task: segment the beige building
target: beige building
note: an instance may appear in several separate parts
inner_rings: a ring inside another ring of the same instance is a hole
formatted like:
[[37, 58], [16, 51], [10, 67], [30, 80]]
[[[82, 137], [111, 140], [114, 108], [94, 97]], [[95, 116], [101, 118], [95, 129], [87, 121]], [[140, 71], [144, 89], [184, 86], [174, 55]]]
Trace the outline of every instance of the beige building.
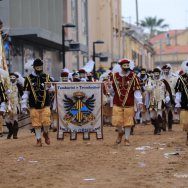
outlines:
[[163, 33], [152, 38], [150, 41], [153, 45], [155, 52], [154, 60], [155, 66], [162, 66], [165, 64], [171, 64], [174, 70], [179, 70], [182, 62], [183, 61], [188, 59], [188, 31], [187, 29], [185, 30], [171, 30], [165, 33]]
[[123, 22], [123, 28], [124, 32], [123, 43], [124, 56], [135, 61], [135, 66], [146, 68], [149, 70], [149, 69], [153, 69], [153, 56], [154, 52], [151, 44], [145, 42], [144, 38], [144, 34], [142, 28], [138, 27], [137, 26], [128, 24]]
[[107, 69], [109, 68], [112, 61], [120, 60], [118, 59], [122, 58], [122, 48], [121, 44], [122, 40], [121, 33], [122, 29], [121, 22], [121, 1], [119, 0], [89, 0], [88, 3], [88, 12], [89, 44], [89, 54], [92, 55], [93, 51], [93, 42], [100, 40], [104, 41], [104, 44], [95, 44], [96, 52], [97, 53], [103, 53], [103, 55], [108, 56], [108, 61], [106, 62], [101, 62], [100, 63], [99, 58], [95, 58], [96, 60], [96, 65], [97, 69], [101, 66]]
[[[122, 56], [122, 52], [121, 21], [121, 0], [64, 0], [65, 2], [64, 23], [71, 23], [76, 25], [76, 28], [67, 28], [65, 34], [67, 40], [73, 39], [74, 43], [76, 41], [80, 43], [82, 50], [73, 52], [66, 52], [66, 62], [68, 62], [66, 65], [67, 68], [76, 70], [83, 66], [89, 59], [95, 56], [96, 66], [96, 70], [101, 66], [106, 69], [110, 68], [111, 62], [120, 59]], [[99, 44], [95, 41], [99, 41], [104, 42]], [[95, 49], [95, 55], [93, 50], [93, 46]], [[108, 56], [108, 59], [104, 58]]]

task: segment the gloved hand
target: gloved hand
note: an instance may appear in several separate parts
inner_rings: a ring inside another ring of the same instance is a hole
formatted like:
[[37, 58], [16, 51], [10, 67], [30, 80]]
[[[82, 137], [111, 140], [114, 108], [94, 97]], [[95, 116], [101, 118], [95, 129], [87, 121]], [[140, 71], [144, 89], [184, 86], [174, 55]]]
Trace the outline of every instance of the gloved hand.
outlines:
[[26, 114], [30, 113], [29, 112], [28, 108], [22, 108], [21, 113], [26, 115]]
[[165, 103], [169, 103], [170, 101], [170, 97], [168, 96], [166, 96], [165, 101]]

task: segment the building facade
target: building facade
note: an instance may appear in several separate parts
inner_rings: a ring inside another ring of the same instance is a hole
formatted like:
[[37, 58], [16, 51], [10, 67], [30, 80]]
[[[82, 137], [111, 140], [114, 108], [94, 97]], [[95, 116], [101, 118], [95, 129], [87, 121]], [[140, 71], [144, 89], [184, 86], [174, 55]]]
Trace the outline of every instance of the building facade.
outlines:
[[154, 62], [155, 66], [162, 66], [165, 64], [171, 64], [174, 71], [179, 70], [182, 62], [188, 59], [188, 30], [186, 29], [184, 30], [171, 30], [169, 31], [156, 36], [151, 39], [150, 40], [150, 41], [153, 45], [154, 51], [155, 49]]
[[96, 68], [102, 67], [106, 69], [110, 68], [111, 62], [119, 60], [122, 56], [122, 38], [121, 33], [122, 29], [121, 20], [121, 1], [119, 0], [94, 0], [96, 1], [91, 0], [93, 1], [88, 1], [88, 12], [89, 40], [89, 48], [90, 56], [94, 55], [93, 54], [93, 42], [100, 40], [101, 40], [105, 43], [103, 44], [96, 44], [96, 53], [102, 53], [102, 55], [107, 56], [108, 60], [104, 62], [100, 61], [100, 58], [96, 58]]
[[[59, 79], [60, 72], [63, 64], [62, 55], [62, 36], [64, 33], [65, 51], [65, 66], [72, 71], [73, 70], [77, 70], [85, 64], [93, 55], [93, 43], [99, 40], [103, 40], [104, 44], [96, 44], [95, 49], [96, 47], [96, 68], [103, 67], [107, 70], [110, 66], [111, 62], [122, 58], [122, 42], [121, 9], [121, 1], [117, 0], [96, 0], [94, 1], [84, 0], [8, 0], [2, 0], [0, 3], [0, 18], [4, 23], [4, 27], [7, 28], [9, 35], [11, 38], [11, 45], [7, 54], [7, 58], [10, 71], [17, 71], [25, 74], [24, 69], [24, 65], [35, 58], [40, 58], [44, 60], [44, 67], [45, 71], [51, 74], [55, 79]], [[77, 27], [73, 28], [67, 27], [63, 28], [62, 25], [69, 23], [73, 24]], [[101, 58], [99, 57], [109, 57], [107, 58]]]
[[[88, 39], [87, 12], [87, 0], [53, 0], [55, 1], [47, 0], [2, 0], [0, 3], [0, 18], [4, 24], [4, 28], [9, 34], [11, 43], [7, 56], [10, 71], [18, 71], [25, 75], [24, 69], [24, 65], [28, 62], [36, 58], [41, 58], [44, 62], [44, 71], [52, 75], [58, 81], [62, 66], [62, 34], [64, 31], [65, 38], [66, 54], [65, 52], [66, 60], [66, 67], [70, 69], [78, 69], [80, 59], [84, 57], [87, 52]], [[66, 23], [71, 23], [75, 24], [76, 28], [68, 28], [62, 29], [62, 25]], [[79, 49], [69, 49], [69, 44], [72, 43], [73, 45], [79, 42]], [[85, 58], [84, 62], [88, 62]]]
[[124, 35], [123, 40], [124, 52], [124, 56], [132, 60], [134, 60], [135, 64], [135, 66], [139, 67], [146, 68], [149, 70], [153, 69], [153, 59], [154, 51], [151, 44], [147, 43], [144, 38], [144, 34], [142, 28], [141, 28], [137, 26], [133, 25], [123, 22], [123, 27]]

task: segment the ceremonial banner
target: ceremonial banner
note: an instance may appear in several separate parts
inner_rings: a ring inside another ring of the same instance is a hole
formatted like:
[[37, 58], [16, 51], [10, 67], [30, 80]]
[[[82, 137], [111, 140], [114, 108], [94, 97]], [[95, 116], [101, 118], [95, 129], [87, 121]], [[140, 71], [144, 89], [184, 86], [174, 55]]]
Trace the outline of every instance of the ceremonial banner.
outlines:
[[90, 139], [90, 133], [95, 133], [98, 140], [103, 138], [102, 115], [102, 82], [91, 83], [93, 82], [79, 82], [75, 83], [75, 82], [71, 83], [67, 82], [67, 83], [60, 82], [55, 84], [56, 92], [56, 99], [58, 118], [58, 128], [57, 139], [64, 139], [64, 133], [70, 133], [70, 140], [76, 140], [78, 132], [83, 134], [83, 139]]

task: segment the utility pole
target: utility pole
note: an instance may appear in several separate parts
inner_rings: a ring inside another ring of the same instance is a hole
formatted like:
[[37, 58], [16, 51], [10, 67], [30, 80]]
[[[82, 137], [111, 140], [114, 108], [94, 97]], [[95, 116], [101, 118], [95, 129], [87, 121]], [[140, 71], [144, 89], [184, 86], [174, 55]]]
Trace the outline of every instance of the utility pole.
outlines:
[[162, 39], [160, 39], [160, 66], [162, 66]]
[[139, 25], [139, 21], [138, 8], [138, 0], [136, 0], [136, 25], [138, 26]]

